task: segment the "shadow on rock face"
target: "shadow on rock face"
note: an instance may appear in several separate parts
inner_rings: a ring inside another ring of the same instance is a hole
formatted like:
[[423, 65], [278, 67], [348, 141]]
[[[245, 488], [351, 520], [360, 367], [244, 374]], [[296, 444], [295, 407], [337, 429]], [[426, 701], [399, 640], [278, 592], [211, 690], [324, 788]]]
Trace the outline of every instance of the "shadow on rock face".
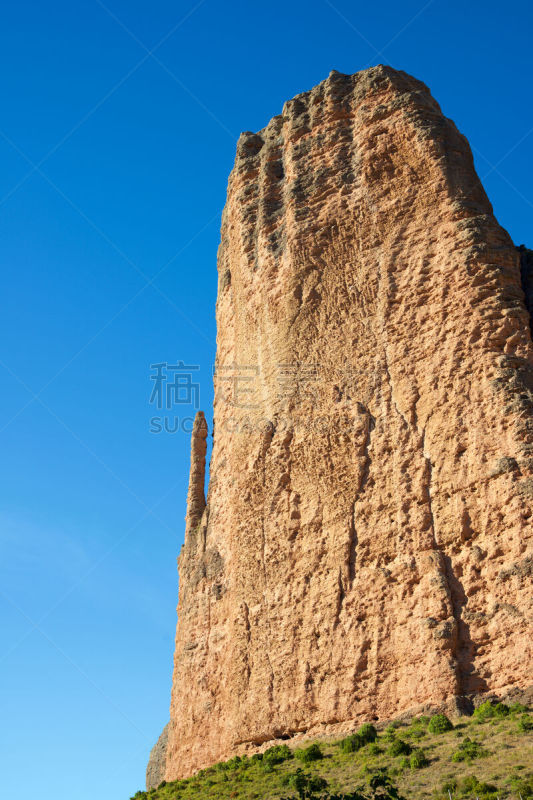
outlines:
[[146, 786], [147, 790], [157, 787], [163, 780], [165, 775], [169, 723], [168, 723], [163, 730], [157, 742], [151, 752], [146, 774]]

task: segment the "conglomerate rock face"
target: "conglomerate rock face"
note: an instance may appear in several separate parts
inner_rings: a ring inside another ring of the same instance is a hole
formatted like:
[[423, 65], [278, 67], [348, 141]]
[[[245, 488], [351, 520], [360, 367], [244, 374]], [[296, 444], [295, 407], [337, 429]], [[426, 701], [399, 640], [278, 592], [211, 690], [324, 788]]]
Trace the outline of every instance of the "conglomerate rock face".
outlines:
[[483, 693], [502, 693], [531, 685], [533, 438], [533, 349], [517, 250], [497, 221], [475, 171], [469, 145], [420, 81], [385, 66], [349, 76], [335, 73], [311, 91], [295, 97], [261, 132], [242, 134], [228, 190], [219, 255], [218, 338], [213, 444], [207, 505], [204, 500], [205, 420], [199, 416], [193, 434], [190, 500], [185, 543], [180, 558], [179, 619], [165, 778], [183, 777], [211, 763], [280, 739], [343, 732], [366, 720], [381, 720], [426, 707], [453, 707]]

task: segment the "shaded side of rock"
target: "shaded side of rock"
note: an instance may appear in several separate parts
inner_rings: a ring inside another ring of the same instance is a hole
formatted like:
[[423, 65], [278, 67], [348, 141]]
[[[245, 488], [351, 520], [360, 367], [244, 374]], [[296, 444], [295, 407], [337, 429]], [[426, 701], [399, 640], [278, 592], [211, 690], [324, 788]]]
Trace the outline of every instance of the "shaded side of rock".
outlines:
[[523, 290], [524, 290], [526, 306], [530, 315], [530, 325], [533, 336], [533, 251], [522, 245], [518, 248], [520, 255], [521, 277]]
[[169, 723], [164, 728], [157, 742], [152, 749], [146, 773], [146, 786], [147, 790], [157, 787], [164, 780], [166, 769], [166, 760], [168, 740]]

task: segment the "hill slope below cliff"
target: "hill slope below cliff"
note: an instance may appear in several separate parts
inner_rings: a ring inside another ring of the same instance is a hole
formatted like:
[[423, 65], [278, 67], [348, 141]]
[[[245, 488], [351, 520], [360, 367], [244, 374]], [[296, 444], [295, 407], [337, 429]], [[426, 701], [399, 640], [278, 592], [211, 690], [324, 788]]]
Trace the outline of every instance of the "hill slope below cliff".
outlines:
[[309, 742], [297, 749], [291, 750], [285, 745], [277, 746], [251, 758], [235, 758], [201, 771], [189, 779], [163, 783], [155, 790], [137, 792], [134, 800], [273, 800], [284, 798], [331, 798], [342, 797], [393, 798], [399, 796], [420, 800], [476, 797], [480, 800], [511, 798], [526, 800], [533, 797], [533, 716], [523, 706], [485, 703], [470, 717], [460, 717], [452, 727], [443, 715], [417, 717], [405, 722], [397, 722], [378, 732], [370, 725], [365, 725], [355, 734], [336, 741]]

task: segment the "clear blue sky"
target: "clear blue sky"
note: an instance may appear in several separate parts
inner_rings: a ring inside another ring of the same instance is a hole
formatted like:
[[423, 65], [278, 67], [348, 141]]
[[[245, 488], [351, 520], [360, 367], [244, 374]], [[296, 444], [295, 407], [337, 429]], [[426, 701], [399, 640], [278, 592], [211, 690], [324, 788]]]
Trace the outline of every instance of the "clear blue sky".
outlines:
[[[0, 231], [5, 306], [1, 316], [1, 496], [0, 657], [2, 796], [46, 800], [125, 800], [143, 785], [148, 752], [168, 717], [177, 588], [176, 559], [183, 537], [189, 442], [185, 433], [150, 434], [150, 364], [181, 361], [198, 367], [202, 406], [210, 417], [215, 328], [216, 255], [220, 216], [239, 131], [261, 129], [289, 98], [323, 80], [332, 68], [350, 73], [377, 63], [387, 63], [422, 78], [474, 147], [476, 162], [498, 217], [517, 243], [533, 243], [531, 56], [531, 3], [451, 0], [364, 3], [322, 0], [253, 2], [100, 0], [1, 3]], [[194, 410], [181, 403], [179, 413], [186, 416]]]

